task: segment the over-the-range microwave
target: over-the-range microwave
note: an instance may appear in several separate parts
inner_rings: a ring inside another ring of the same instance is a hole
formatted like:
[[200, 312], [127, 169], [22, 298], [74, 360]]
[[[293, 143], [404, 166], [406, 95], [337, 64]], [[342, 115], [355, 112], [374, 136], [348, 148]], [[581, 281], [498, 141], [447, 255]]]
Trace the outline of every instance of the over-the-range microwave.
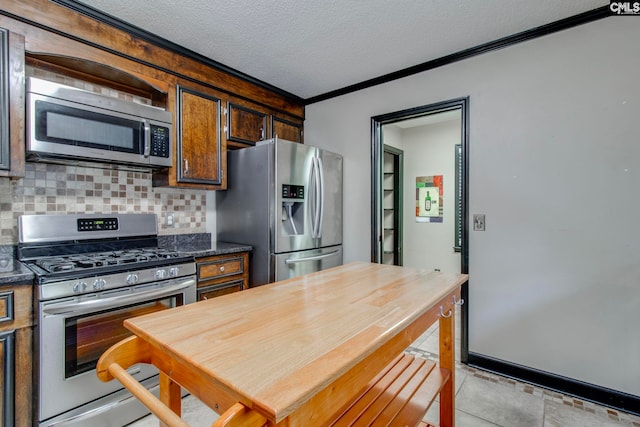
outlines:
[[28, 158], [33, 160], [76, 161], [88, 161], [153, 168], [172, 167], [172, 114], [164, 109], [123, 100], [33, 77], [27, 79], [27, 134], [26, 149]]

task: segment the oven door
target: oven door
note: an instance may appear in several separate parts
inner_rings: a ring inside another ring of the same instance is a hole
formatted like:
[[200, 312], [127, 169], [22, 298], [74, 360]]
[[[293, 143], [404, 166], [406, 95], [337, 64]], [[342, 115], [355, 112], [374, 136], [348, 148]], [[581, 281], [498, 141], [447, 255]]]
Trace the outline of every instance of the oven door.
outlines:
[[[104, 351], [117, 342], [131, 334], [122, 324], [125, 319], [194, 302], [196, 297], [196, 283], [194, 276], [175, 279], [80, 296], [39, 302], [39, 421], [46, 420], [83, 405], [88, 404], [123, 388], [118, 381], [102, 382], [98, 379], [95, 370], [97, 361]], [[152, 366], [142, 364], [133, 366], [128, 370], [139, 382], [158, 374]], [[87, 415], [73, 411], [73, 417], [81, 417], [86, 420]], [[47, 425], [58, 425], [60, 417], [56, 417], [56, 423]], [[67, 420], [60, 425], [72, 424]]]

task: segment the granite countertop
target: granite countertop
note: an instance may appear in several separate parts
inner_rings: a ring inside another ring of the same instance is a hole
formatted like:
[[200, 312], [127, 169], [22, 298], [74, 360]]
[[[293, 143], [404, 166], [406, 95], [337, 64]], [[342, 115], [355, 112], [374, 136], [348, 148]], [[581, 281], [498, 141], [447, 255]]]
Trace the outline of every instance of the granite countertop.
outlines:
[[17, 285], [15, 284], [33, 285], [34, 273], [23, 264], [12, 257], [6, 257], [1, 254], [0, 261], [0, 286], [7, 285]]
[[[197, 258], [203, 257], [253, 251], [253, 246], [239, 243], [218, 241], [209, 233], [199, 233], [193, 234], [162, 236], [158, 236], [158, 242], [161, 247], [186, 253]], [[35, 277], [32, 271], [22, 263], [15, 258], [14, 249], [10, 246], [0, 246], [0, 286], [7, 285], [32, 285]]]
[[175, 235], [165, 236], [159, 236], [159, 245], [165, 248], [189, 254], [197, 258], [202, 257], [212, 256], [252, 251], [253, 247], [249, 245], [238, 243], [218, 241], [208, 233], [202, 233], [198, 234]]

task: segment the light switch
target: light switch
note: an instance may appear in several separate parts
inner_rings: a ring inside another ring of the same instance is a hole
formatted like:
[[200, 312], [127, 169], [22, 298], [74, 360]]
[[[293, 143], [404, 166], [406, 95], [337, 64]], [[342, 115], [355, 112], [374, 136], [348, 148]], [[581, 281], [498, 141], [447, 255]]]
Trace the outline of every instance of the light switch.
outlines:
[[485, 214], [473, 214], [473, 230], [476, 231], [485, 231]]

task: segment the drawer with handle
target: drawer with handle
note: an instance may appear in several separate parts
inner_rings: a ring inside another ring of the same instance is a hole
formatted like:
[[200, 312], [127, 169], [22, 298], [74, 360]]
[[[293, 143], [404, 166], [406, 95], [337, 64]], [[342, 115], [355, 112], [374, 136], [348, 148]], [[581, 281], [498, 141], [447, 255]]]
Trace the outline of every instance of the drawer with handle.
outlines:
[[202, 287], [197, 289], [197, 301], [205, 300], [232, 293], [240, 291], [244, 289], [244, 282], [241, 278], [240, 280], [236, 280], [222, 283], [220, 284]]
[[201, 281], [244, 273], [246, 267], [242, 256], [238, 256], [236, 257], [221, 259], [215, 259], [198, 261], [197, 266], [197, 270], [198, 280]]

